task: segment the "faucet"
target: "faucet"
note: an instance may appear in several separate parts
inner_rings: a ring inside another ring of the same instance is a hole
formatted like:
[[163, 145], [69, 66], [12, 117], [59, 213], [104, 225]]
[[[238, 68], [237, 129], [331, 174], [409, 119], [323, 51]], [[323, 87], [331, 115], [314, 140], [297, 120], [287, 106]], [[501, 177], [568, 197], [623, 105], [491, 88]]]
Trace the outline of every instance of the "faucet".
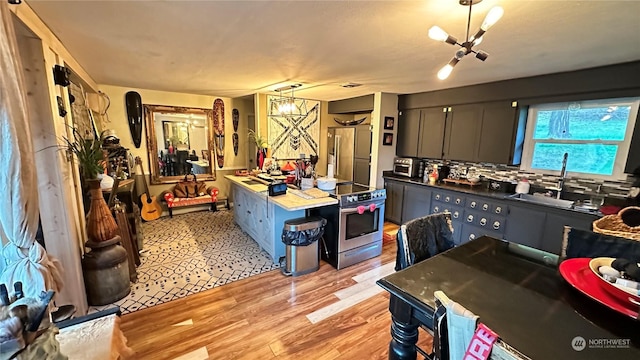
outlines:
[[566, 168], [568, 156], [568, 153], [564, 153], [562, 164], [562, 168], [560, 174], [560, 179], [558, 182], [556, 199], [560, 199], [567, 173]]

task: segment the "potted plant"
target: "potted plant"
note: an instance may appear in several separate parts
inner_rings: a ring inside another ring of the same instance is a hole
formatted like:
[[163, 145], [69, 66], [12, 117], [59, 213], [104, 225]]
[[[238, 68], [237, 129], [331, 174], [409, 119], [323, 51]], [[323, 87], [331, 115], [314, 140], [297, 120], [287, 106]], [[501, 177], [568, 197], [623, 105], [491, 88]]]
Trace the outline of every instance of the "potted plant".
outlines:
[[263, 137], [252, 129], [249, 129], [248, 134], [248, 140], [254, 143], [257, 149], [257, 153], [256, 157], [258, 168], [262, 169], [263, 164], [267, 154], [267, 150], [268, 144], [267, 139]]
[[102, 149], [102, 140], [95, 138], [87, 141], [74, 127], [72, 133], [72, 137], [62, 137], [66, 144], [65, 149], [77, 159], [82, 179], [88, 187], [91, 199], [89, 210], [87, 217], [87, 234], [89, 238], [89, 242], [103, 242], [114, 238], [117, 234], [118, 229], [110, 210], [105, 202], [98, 177], [99, 174], [103, 172], [106, 164], [105, 155]]

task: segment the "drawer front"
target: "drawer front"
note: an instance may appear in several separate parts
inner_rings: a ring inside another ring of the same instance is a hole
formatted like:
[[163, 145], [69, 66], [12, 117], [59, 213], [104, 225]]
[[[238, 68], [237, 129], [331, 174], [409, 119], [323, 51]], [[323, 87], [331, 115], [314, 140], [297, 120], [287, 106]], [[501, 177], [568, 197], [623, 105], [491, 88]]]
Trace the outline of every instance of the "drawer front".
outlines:
[[462, 221], [464, 211], [462, 207], [454, 206], [452, 204], [436, 201], [434, 201], [431, 207], [431, 214], [439, 213], [446, 212], [444, 211], [451, 213], [451, 217], [453, 222], [457, 222]]
[[491, 231], [485, 228], [477, 226], [470, 225], [465, 223], [462, 227], [461, 236], [461, 240], [460, 238], [461, 243], [465, 243], [476, 239], [484, 235], [489, 236], [500, 239], [502, 239], [503, 235], [499, 233]]

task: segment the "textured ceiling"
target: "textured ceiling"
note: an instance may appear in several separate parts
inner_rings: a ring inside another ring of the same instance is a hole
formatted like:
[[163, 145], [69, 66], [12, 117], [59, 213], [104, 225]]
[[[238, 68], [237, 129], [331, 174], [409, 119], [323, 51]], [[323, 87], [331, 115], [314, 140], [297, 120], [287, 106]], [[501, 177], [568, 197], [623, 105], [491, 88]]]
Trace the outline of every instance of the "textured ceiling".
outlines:
[[[464, 57], [447, 80], [439, 81], [436, 72], [451, 59], [457, 47], [429, 39], [426, 31], [436, 24], [460, 40], [465, 37], [468, 8], [453, 0], [394, 1], [26, 1], [66, 46], [76, 59], [99, 84], [231, 97], [238, 97], [260, 92], [267, 93], [281, 86], [296, 82], [303, 84], [295, 96], [321, 100], [335, 100], [377, 92], [412, 93], [540, 74], [573, 70], [640, 59], [640, 1], [502, 0], [485, 0], [473, 7], [471, 33], [476, 30], [491, 7], [497, 3], [505, 9], [504, 17], [489, 30], [478, 48], [491, 54], [484, 63], [471, 56]], [[346, 89], [338, 86], [347, 82], [362, 83], [361, 87]]]

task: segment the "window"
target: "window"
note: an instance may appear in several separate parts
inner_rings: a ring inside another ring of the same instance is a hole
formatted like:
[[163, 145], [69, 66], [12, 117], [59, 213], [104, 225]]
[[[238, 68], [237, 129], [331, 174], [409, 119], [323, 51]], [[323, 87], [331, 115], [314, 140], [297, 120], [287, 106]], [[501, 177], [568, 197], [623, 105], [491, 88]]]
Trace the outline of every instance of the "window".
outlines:
[[568, 153], [567, 171], [579, 175], [608, 179], [625, 179], [624, 168], [628, 153], [630, 142], [638, 112], [639, 99], [606, 99], [602, 100], [547, 104], [531, 106], [529, 110], [523, 156], [522, 169], [534, 172], [556, 174], [561, 170], [564, 153]]

